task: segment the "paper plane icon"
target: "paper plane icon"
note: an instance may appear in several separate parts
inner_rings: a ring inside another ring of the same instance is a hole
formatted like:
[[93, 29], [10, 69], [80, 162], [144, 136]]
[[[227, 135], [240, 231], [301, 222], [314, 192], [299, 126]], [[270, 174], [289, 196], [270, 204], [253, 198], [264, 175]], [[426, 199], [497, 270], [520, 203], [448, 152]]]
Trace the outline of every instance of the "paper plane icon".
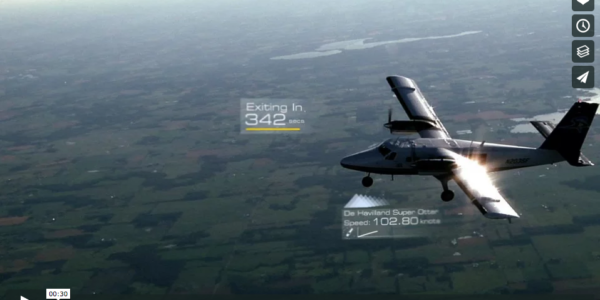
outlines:
[[580, 82], [585, 84], [587, 80], [589, 72], [588, 70], [587, 72], [586, 72], [578, 77], [577, 78]]
[[573, 66], [572, 69], [571, 79], [572, 83], [572, 87], [578, 89], [580, 88], [585, 89], [589, 89], [594, 88], [595, 78], [594, 66]]
[[584, 5], [590, 1], [588, 0], [578, 0], [576, 1], [580, 3], [580, 4]]
[[28, 299], [22, 296], [20, 296], [20, 300], [28, 300]]

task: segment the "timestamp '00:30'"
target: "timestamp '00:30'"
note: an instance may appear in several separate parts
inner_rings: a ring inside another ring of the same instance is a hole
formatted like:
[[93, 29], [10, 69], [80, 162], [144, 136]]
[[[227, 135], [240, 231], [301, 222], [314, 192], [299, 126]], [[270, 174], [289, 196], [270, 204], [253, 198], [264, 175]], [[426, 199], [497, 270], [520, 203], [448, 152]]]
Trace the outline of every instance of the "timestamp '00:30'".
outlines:
[[70, 289], [46, 289], [46, 299], [60, 299], [58, 300], [67, 299], [71, 299], [70, 294]]

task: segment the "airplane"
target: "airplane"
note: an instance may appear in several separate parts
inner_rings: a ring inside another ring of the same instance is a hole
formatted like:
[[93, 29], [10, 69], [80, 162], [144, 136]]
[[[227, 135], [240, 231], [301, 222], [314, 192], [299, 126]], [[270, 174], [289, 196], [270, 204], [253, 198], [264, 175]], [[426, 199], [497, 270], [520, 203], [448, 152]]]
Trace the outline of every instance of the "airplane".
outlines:
[[368, 173], [362, 180], [363, 187], [372, 187], [373, 181], [370, 174], [379, 174], [393, 175], [416, 175], [433, 176], [442, 183], [441, 199], [446, 202], [453, 200], [454, 192], [448, 188], [448, 182], [453, 179], [480, 212], [486, 217], [492, 219], [510, 219], [521, 217], [500, 193], [487, 173], [545, 165], [551, 165], [563, 161], [577, 167], [594, 166], [592, 162], [581, 153], [581, 148], [599, 105], [595, 103], [576, 101], [557, 126], [550, 121], [531, 121], [531, 123], [546, 140], [537, 148], [457, 139], [452, 138], [427, 101], [414, 80], [400, 76], [388, 76], [386, 80], [408, 116], [410, 120], [392, 120], [391, 108], [388, 113], [388, 121], [384, 126], [393, 134], [407, 134], [417, 133], [420, 138], [397, 138], [389, 139], [363, 151], [347, 156], [340, 161], [341, 166], [348, 169]]

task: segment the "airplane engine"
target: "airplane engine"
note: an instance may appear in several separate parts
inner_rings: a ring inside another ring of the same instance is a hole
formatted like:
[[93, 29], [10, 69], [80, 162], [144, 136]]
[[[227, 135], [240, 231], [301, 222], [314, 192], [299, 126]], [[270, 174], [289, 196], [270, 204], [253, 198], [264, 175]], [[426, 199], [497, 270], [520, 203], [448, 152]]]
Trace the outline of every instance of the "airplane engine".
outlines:
[[437, 129], [437, 127], [432, 123], [428, 121], [422, 120], [392, 120], [392, 111], [391, 108], [388, 112], [388, 122], [384, 124], [385, 128], [389, 129], [390, 133], [395, 134], [410, 134], [419, 132], [424, 130], [433, 129]]
[[390, 121], [383, 126], [391, 131], [389, 133], [416, 133], [422, 130], [430, 129], [435, 127], [431, 123], [424, 121], [405, 121], [393, 120], [395, 121]]
[[385, 124], [384, 127], [388, 128], [392, 134], [410, 134], [418, 132], [417, 128], [414, 125], [412, 121], [392, 121]]

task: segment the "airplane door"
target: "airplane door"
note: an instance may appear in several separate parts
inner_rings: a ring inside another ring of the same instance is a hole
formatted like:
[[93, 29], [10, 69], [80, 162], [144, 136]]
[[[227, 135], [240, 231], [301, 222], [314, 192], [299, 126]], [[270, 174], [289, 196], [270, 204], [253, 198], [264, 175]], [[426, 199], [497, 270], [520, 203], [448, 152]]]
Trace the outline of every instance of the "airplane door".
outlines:
[[485, 165], [487, 162], [487, 154], [485, 153], [472, 153], [469, 155], [467, 155], [468, 158], [479, 163], [481, 165]]
[[474, 156], [470, 159], [477, 161], [480, 165], [485, 165], [487, 161], [487, 154], [485, 153], [480, 153], [473, 155]]
[[412, 160], [414, 163], [417, 159], [416, 151], [415, 147], [416, 149], [416, 144], [412, 141], [410, 141], [411, 154]]

